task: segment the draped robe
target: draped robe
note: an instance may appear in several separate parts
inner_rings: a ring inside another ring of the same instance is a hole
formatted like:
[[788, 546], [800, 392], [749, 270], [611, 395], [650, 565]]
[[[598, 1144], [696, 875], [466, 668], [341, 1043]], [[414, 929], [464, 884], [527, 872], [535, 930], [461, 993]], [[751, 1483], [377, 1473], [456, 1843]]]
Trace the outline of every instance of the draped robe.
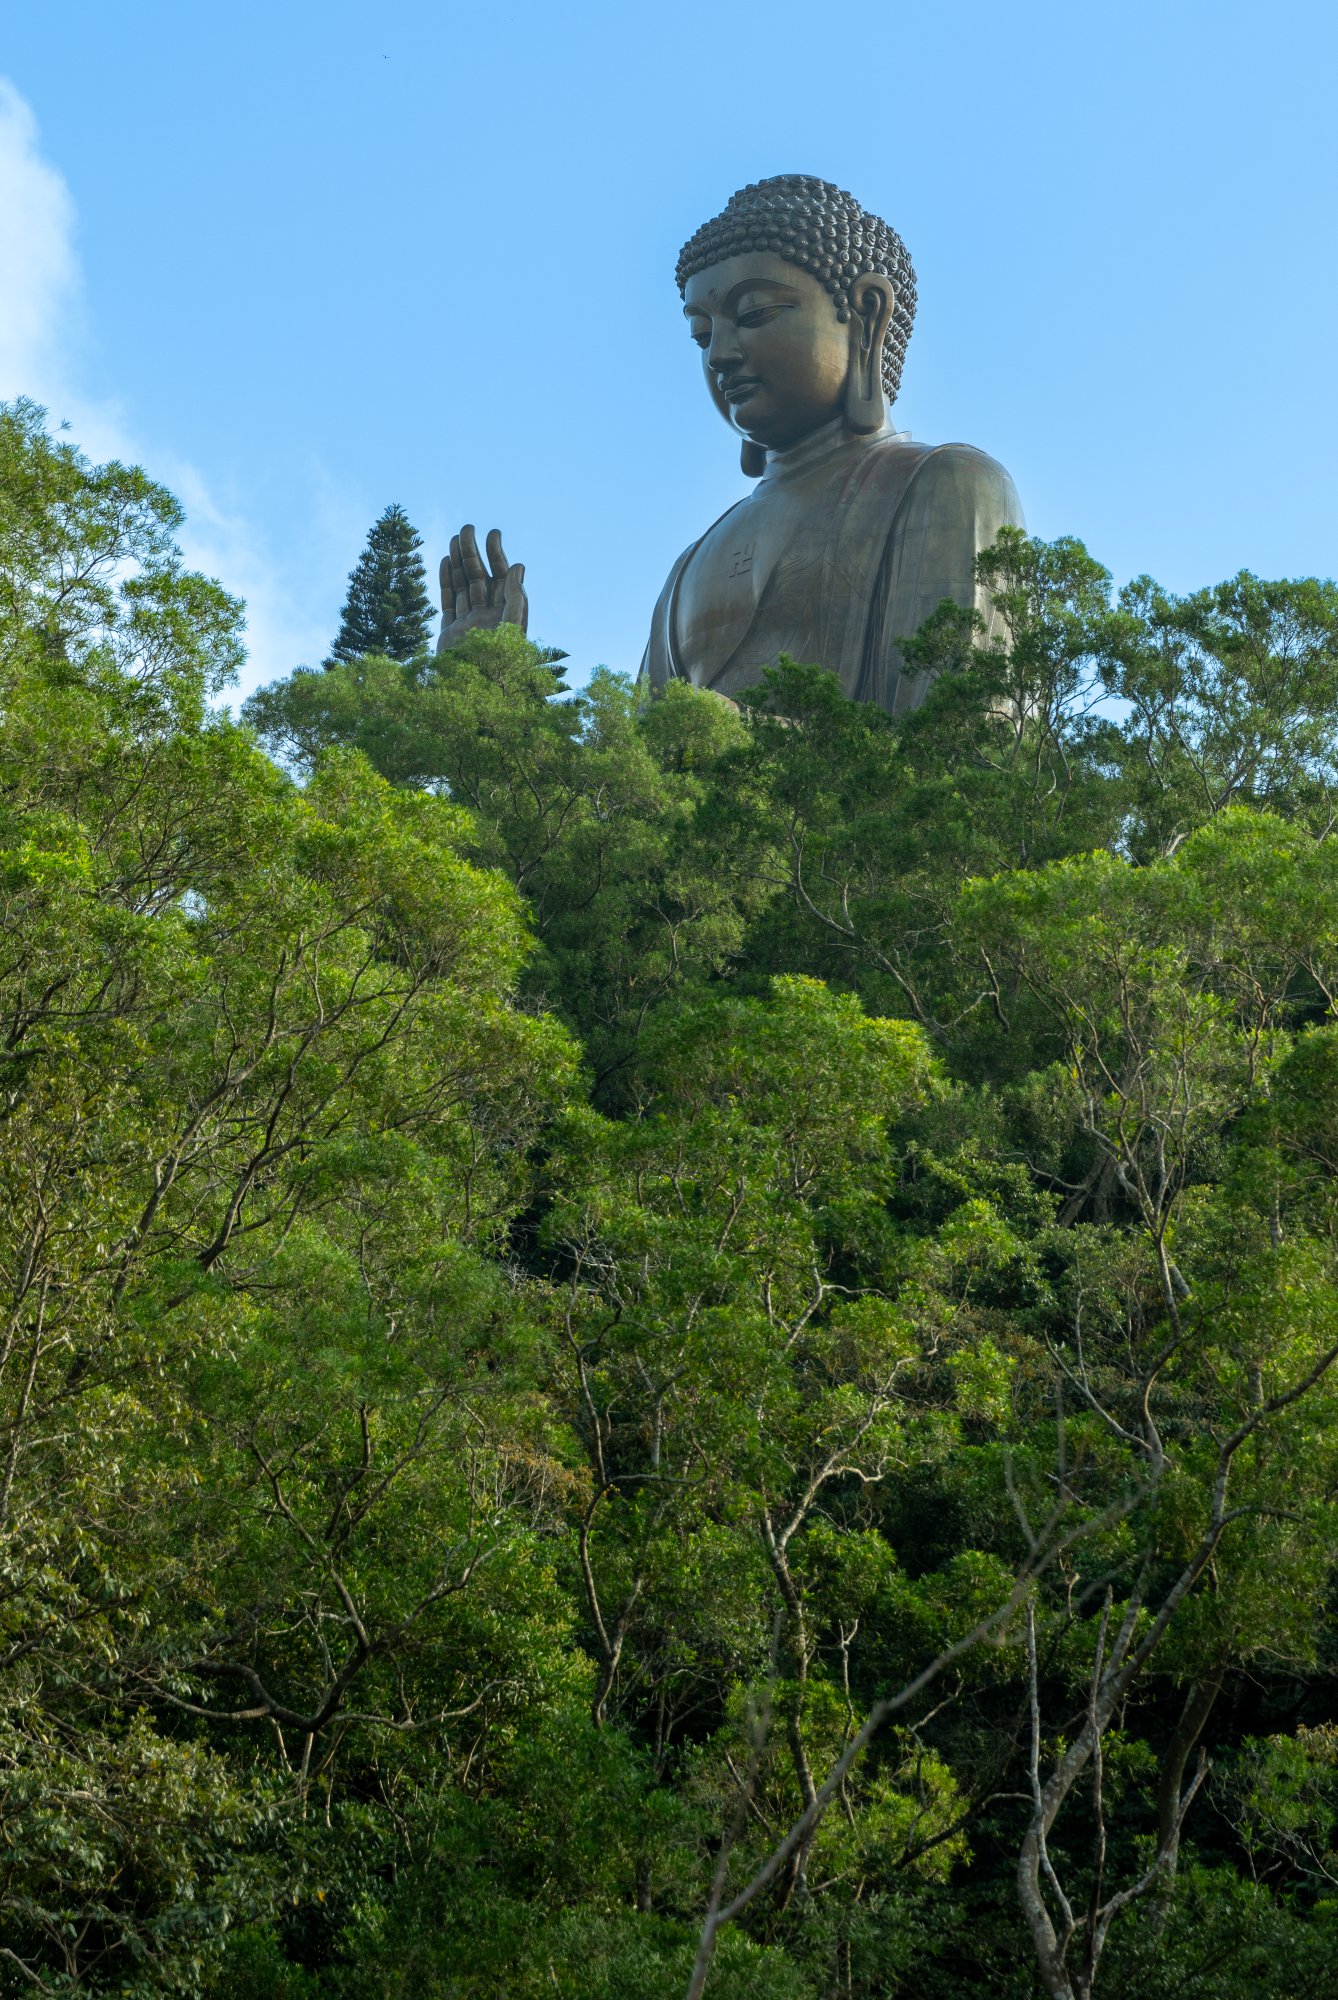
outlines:
[[679, 677], [729, 697], [754, 683], [782, 654], [835, 671], [846, 694], [894, 712], [917, 706], [927, 690], [927, 676], [905, 671], [898, 642], [916, 632], [944, 598], [978, 608], [991, 626], [990, 601], [974, 580], [974, 558], [1006, 524], [1022, 526], [1021, 507], [1010, 475], [987, 455], [961, 443], [929, 448], [887, 428], [873, 437], [852, 437], [838, 419], [787, 452], [771, 453], [758, 485], [678, 558], [657, 603], [641, 679], [654, 690]]

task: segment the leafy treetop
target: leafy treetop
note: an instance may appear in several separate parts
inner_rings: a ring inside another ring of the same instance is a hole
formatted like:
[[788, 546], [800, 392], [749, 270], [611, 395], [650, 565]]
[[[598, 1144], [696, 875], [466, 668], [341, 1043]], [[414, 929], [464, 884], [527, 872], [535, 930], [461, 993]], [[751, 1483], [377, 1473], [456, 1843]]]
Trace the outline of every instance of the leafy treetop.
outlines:
[[400, 505], [391, 503], [373, 525], [361, 556], [351, 574], [338, 632], [327, 667], [375, 653], [398, 661], [408, 660], [427, 646], [433, 614], [420, 552], [422, 542]]

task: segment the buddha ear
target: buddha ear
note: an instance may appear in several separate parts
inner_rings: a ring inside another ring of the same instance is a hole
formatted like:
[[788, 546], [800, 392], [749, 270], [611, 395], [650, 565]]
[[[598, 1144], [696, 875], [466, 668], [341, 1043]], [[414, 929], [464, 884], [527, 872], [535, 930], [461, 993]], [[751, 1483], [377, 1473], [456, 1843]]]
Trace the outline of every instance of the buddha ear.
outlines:
[[882, 382], [881, 363], [883, 344], [896, 303], [896, 292], [886, 276], [876, 273], [863, 273], [847, 288], [851, 311], [851, 354], [844, 395], [844, 420], [849, 431], [867, 436], [882, 429], [886, 421], [886, 405]]

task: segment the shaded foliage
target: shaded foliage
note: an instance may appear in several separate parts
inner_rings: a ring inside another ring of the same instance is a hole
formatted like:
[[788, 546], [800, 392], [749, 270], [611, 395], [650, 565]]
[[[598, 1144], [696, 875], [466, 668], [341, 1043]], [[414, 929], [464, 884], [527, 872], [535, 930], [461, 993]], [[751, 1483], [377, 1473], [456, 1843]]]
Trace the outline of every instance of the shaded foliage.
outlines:
[[0, 1992], [227, 1996], [720, 1996], [720, 2000], [1125, 1994], [1261, 2000], [1326, 1989], [1338, 1967], [1332, 1545], [1338, 1474], [1338, 865], [1332, 840], [1338, 605], [1333, 586], [1248, 578], [1177, 600], [1143, 579], [1119, 595], [1081, 545], [1005, 535], [981, 562], [1005, 617], [998, 643], [948, 605], [910, 645], [939, 675], [922, 710], [897, 720], [843, 701], [830, 675], [786, 660], [736, 709], [681, 685], [650, 706], [606, 672], [575, 697], [514, 628], [474, 634], [453, 654], [376, 647], [253, 696], [240, 726], [212, 705], [240, 658], [240, 608], [176, 555], [177, 505], [135, 469], [90, 466], [20, 404], [0, 414]]

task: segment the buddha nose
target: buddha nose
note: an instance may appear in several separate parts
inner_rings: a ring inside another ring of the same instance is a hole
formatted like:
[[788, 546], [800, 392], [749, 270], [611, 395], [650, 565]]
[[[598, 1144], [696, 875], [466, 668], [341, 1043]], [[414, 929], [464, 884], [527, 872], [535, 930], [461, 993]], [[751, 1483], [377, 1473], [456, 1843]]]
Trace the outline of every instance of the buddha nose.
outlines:
[[707, 364], [713, 371], [722, 372], [743, 358], [737, 329], [732, 323], [722, 322], [714, 327], [707, 355]]

